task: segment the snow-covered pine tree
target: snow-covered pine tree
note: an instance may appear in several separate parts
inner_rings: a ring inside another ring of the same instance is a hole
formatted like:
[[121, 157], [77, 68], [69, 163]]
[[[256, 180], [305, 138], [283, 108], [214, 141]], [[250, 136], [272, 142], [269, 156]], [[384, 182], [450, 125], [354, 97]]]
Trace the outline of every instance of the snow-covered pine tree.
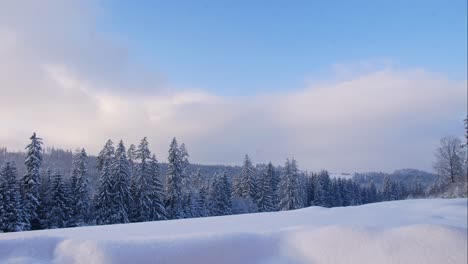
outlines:
[[299, 202], [299, 206], [300, 208], [307, 207], [308, 205], [309, 195], [307, 181], [308, 183], [308, 177], [306, 173], [300, 173], [298, 170], [298, 174]]
[[2, 230], [5, 232], [10, 232], [21, 231], [25, 229], [25, 224], [23, 218], [23, 214], [21, 206], [21, 197], [19, 189], [19, 184], [17, 180], [17, 172], [15, 164], [12, 162], [7, 162], [0, 170], [0, 187], [1, 191], [0, 198], [0, 202], [2, 209], [2, 211], [0, 215], [2, 224]]
[[273, 171], [273, 167], [270, 162], [268, 166], [261, 172], [258, 183], [258, 195], [257, 193], [258, 200], [257, 204], [259, 212], [269, 212], [274, 211], [275, 207], [273, 203], [274, 196], [273, 187], [273, 176], [274, 178]]
[[179, 148], [179, 154], [181, 162], [181, 164], [184, 176], [187, 176], [188, 174], [187, 170], [190, 164], [188, 160], [189, 156], [188, 152], [187, 151], [186, 147], [184, 143], [182, 143]]
[[234, 196], [240, 198], [250, 200], [255, 203], [256, 199], [255, 170], [250, 159], [248, 155], [245, 155], [245, 157], [240, 176], [234, 190]]
[[[199, 191], [197, 199], [199, 204], [200, 208], [199, 216], [201, 217], [210, 216], [209, 208], [210, 196], [210, 190], [208, 182], [204, 181], [201, 181], [198, 186]], [[201, 171], [200, 174], [201, 176]]]
[[215, 175], [214, 181], [212, 182], [212, 186], [210, 189], [210, 211], [211, 211], [210, 215], [214, 216], [227, 215], [231, 213], [231, 198], [229, 194], [231, 193], [229, 184], [227, 178], [226, 172], [223, 172], [222, 175]]
[[97, 167], [100, 175], [98, 189], [95, 198], [95, 216], [97, 224], [111, 224], [111, 220], [113, 201], [113, 184], [111, 178], [111, 166], [114, 156], [115, 151], [113, 146], [113, 142], [109, 139], [103, 148], [100, 152], [97, 158]]
[[191, 218], [200, 217], [201, 213], [201, 204], [199, 203], [198, 192], [195, 188], [189, 188], [185, 190], [184, 198], [183, 203], [184, 218]]
[[131, 144], [128, 149], [127, 152], [127, 157], [129, 161], [131, 170], [131, 174], [133, 177], [134, 173], [134, 165], [136, 158], [137, 160], [136, 146], [133, 144]]
[[328, 173], [325, 169], [319, 173], [317, 180], [318, 179], [319, 183], [320, 191], [315, 197], [319, 197], [320, 204], [318, 205], [325, 207], [332, 207], [333, 205], [333, 201], [330, 178]]
[[278, 195], [279, 180], [280, 181], [279, 173], [277, 173], [275, 168], [271, 162], [269, 162], [267, 166], [267, 172], [270, 176], [271, 174], [272, 182], [272, 198], [273, 208], [275, 212], [278, 208], [278, 202], [279, 204]]
[[297, 173], [293, 167], [291, 162], [287, 159], [285, 166], [283, 170], [283, 174], [281, 176], [279, 187], [279, 210], [290, 210], [299, 208], [299, 196], [297, 182]]
[[200, 167], [191, 178], [192, 178], [191, 181], [192, 187], [193, 185], [196, 189], [200, 190], [202, 185], [204, 184], [204, 181]]
[[331, 186], [333, 201], [333, 205], [331, 206], [342, 206], [343, 204], [343, 199], [341, 191], [340, 192], [339, 178], [337, 179], [333, 179], [331, 182]]
[[135, 172], [132, 178], [131, 191], [132, 195], [131, 218], [131, 222], [138, 222], [149, 221], [151, 218], [151, 200], [152, 186], [150, 185], [152, 174], [150, 166], [151, 153], [148, 146], [148, 142], [145, 136], [141, 141], [136, 151], [135, 159], [137, 162], [135, 166]]
[[40, 195], [40, 204], [38, 209], [38, 213], [40, 221], [40, 225], [42, 229], [44, 229], [48, 228], [48, 224], [47, 213], [49, 209], [49, 196], [48, 198], [52, 175], [52, 170], [49, 168], [47, 168], [46, 172], [44, 176], [45, 177], [41, 177], [41, 182], [39, 191]]
[[111, 223], [129, 223], [129, 210], [131, 202], [130, 187], [130, 167], [129, 162], [126, 156], [125, 148], [122, 139], [117, 146], [115, 151], [115, 155], [111, 165], [111, 175], [112, 191], [111, 195], [112, 199], [111, 214]]
[[149, 183], [151, 191], [150, 198], [151, 203], [150, 212], [151, 210], [150, 216], [150, 220], [153, 221], [159, 220], [163, 220], [167, 219], [167, 215], [166, 210], [164, 204], [164, 193], [163, 186], [160, 179], [159, 165], [155, 155], [153, 155], [150, 160], [149, 164], [151, 175], [150, 181]]
[[315, 204], [315, 197], [316, 179], [316, 174], [314, 173], [310, 173], [308, 179], [308, 193], [309, 191], [308, 198], [309, 196], [308, 206], [314, 206]]
[[49, 197], [50, 197], [48, 213], [47, 214], [48, 228], [54, 229], [55, 228], [61, 228], [66, 227], [70, 216], [70, 210], [69, 206], [68, 193], [67, 191], [61, 175], [57, 170], [53, 174], [49, 192]]
[[380, 201], [378, 192], [374, 182], [373, 181], [370, 183], [369, 190], [369, 202], [371, 203]]
[[71, 207], [71, 217], [69, 225], [72, 226], [82, 226], [88, 224], [91, 219], [91, 202], [89, 185], [88, 172], [88, 157], [85, 149], [81, 149], [76, 153], [72, 171], [70, 199]]
[[103, 148], [99, 153], [97, 157], [97, 168], [100, 173], [104, 168], [104, 167], [108, 167], [108, 166], [110, 162], [113, 158], [115, 151], [115, 149], [113, 145], [113, 141], [110, 139], [108, 139]]
[[388, 177], [386, 175], [384, 178], [382, 189], [383, 200], [385, 201], [389, 201], [392, 200], [392, 183]]
[[183, 185], [182, 181], [183, 173], [184, 166], [180, 156], [180, 152], [176, 138], [173, 139], [170, 145], [168, 160], [168, 167], [166, 179], [166, 191], [165, 204], [169, 220], [170, 219], [176, 219], [184, 217], [183, 212], [183, 206], [182, 191]]
[[182, 205], [184, 217], [187, 218], [195, 217], [198, 213], [196, 212], [199, 210], [198, 205], [196, 202], [196, 198], [197, 194], [196, 190], [191, 185], [191, 181], [189, 167], [190, 164], [188, 160], [189, 155], [186, 148], [185, 143], [181, 143], [179, 147], [179, 155], [181, 162], [181, 168], [182, 174], [181, 172], [182, 184]]
[[40, 228], [40, 221], [38, 216], [38, 212], [40, 197], [39, 198], [40, 174], [40, 169], [42, 161], [42, 139], [36, 136], [35, 132], [30, 138], [31, 142], [26, 148], [26, 159], [25, 157], [26, 172], [21, 181], [21, 189], [23, 205], [23, 210], [26, 230]]

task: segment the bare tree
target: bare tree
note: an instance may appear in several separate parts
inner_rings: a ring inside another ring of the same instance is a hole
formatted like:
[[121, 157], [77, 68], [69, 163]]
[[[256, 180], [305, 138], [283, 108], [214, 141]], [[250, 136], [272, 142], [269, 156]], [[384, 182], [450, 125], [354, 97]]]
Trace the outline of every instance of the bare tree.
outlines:
[[455, 137], [450, 136], [441, 138], [440, 145], [437, 149], [435, 154], [436, 160], [434, 164], [434, 168], [440, 176], [449, 179], [453, 183], [458, 179], [463, 177], [463, 155], [462, 144], [461, 140]]

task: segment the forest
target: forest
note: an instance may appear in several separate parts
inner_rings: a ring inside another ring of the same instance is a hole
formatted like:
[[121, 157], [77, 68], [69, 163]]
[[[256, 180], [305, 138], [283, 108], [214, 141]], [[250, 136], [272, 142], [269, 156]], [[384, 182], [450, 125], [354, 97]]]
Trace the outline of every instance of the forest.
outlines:
[[146, 136], [137, 146], [132, 144], [127, 149], [121, 140], [116, 144], [109, 139], [96, 157], [88, 155], [85, 149], [78, 149], [74, 152], [54, 149], [43, 149], [43, 140], [34, 133], [31, 137], [25, 153], [13, 153], [4, 148], [0, 149], [0, 228], [5, 232], [138, 222], [262, 212], [291, 210], [312, 206], [332, 207], [357, 205], [385, 201], [427, 197], [439, 183], [436, 175], [416, 170], [397, 170], [393, 174], [379, 173], [356, 174], [351, 178], [332, 177], [326, 170], [315, 172], [301, 171], [295, 158], [287, 159], [282, 166], [275, 166], [271, 163], [255, 165], [246, 154], [241, 167], [190, 165], [188, 152], [184, 143], [179, 144], [175, 137], [170, 144], [166, 163], [160, 163], [150, 150]]

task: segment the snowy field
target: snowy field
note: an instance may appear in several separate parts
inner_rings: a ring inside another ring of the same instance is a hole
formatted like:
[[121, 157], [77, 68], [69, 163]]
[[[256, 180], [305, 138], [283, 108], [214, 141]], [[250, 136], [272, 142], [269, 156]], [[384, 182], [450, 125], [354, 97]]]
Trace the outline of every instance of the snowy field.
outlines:
[[312, 263], [438, 263], [467, 263], [467, 199], [421, 199], [378, 203], [352, 207], [332, 208], [311, 207], [294, 211], [167, 221], [107, 226], [75, 228], [0, 234], [0, 263], [198, 263], [238, 263], [287, 264]]

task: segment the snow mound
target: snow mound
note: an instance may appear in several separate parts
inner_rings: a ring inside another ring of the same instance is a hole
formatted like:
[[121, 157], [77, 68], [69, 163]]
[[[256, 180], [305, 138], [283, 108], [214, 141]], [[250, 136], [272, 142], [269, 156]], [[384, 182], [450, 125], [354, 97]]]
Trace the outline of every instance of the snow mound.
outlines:
[[352, 207], [327, 209], [318, 207], [312, 207], [294, 211], [155, 222], [121, 225], [75, 228], [0, 234], [0, 263], [191, 263], [248, 263], [272, 264], [289, 263], [293, 264], [314, 263], [466, 263], [467, 255], [467, 199], [425, 199], [388, 202]]

